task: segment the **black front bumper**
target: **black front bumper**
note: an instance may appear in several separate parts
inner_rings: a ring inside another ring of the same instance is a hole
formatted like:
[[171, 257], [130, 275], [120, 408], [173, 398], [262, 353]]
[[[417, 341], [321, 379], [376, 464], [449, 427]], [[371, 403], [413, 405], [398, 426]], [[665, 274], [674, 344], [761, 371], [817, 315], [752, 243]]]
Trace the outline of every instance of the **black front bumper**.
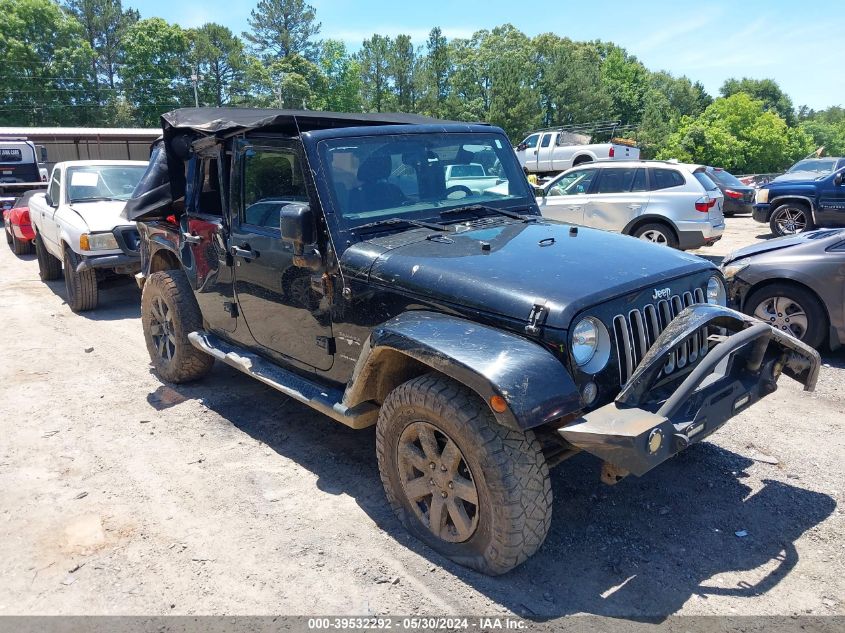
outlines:
[[81, 272], [91, 269], [112, 269], [134, 274], [140, 271], [141, 263], [140, 255], [115, 254], [113, 255], [91, 256], [80, 256], [81, 260], [76, 269], [77, 272]]
[[[776, 390], [781, 372], [804, 384], [805, 390], [813, 391], [821, 363], [818, 353], [808, 346], [763, 322], [725, 307], [709, 305], [695, 305], [684, 310], [663, 332], [645, 356], [614, 402], [602, 407], [559, 429], [559, 433], [571, 444], [599, 457], [623, 474], [642, 475], [695, 442], [707, 437], [735, 415]], [[654, 385], [664, 378], [662, 371], [671, 355], [706, 326], [714, 345], [667, 398], [654, 402]]]
[[760, 203], [753, 206], [752, 214], [752, 218], [756, 221], [762, 223], [768, 223], [770, 218], [771, 212], [771, 206], [767, 203]]

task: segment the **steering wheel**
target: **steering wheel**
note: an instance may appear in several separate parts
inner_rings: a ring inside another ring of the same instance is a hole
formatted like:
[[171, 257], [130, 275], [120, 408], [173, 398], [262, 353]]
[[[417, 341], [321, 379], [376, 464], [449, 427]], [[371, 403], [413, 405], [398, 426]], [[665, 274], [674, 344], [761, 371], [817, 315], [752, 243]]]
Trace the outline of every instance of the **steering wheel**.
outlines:
[[[454, 185], [447, 188], [445, 192], [446, 198], [451, 199], [462, 199], [474, 195], [472, 190], [466, 186], [462, 185]], [[454, 197], [452, 194], [458, 193], [463, 191], [464, 195], [459, 197]]]

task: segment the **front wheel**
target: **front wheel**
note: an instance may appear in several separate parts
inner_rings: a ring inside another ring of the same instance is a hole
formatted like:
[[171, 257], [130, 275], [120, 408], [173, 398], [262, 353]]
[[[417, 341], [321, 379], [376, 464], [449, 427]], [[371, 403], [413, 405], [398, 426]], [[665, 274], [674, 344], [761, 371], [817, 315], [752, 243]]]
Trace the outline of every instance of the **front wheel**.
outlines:
[[824, 307], [814, 294], [804, 288], [792, 284], [774, 283], [752, 292], [745, 301], [745, 311], [761, 320], [815, 348], [819, 347], [824, 341], [827, 329], [827, 317]]
[[173, 383], [183, 383], [203, 378], [210, 370], [214, 361], [212, 357], [195, 348], [188, 339], [189, 333], [202, 329], [202, 316], [191, 287], [183, 272], [178, 270], [152, 273], [144, 285], [141, 301], [141, 316], [146, 345], [156, 372], [165, 381]]
[[777, 207], [772, 213], [770, 220], [770, 227], [772, 234], [777, 237], [796, 234], [806, 231], [812, 230], [814, 226], [811, 213], [805, 206], [793, 203], [786, 203]]
[[678, 248], [678, 241], [673, 230], [664, 224], [656, 223], [650, 223], [639, 227], [634, 231], [633, 236], [639, 239], [664, 246], [669, 246], [673, 248]]
[[79, 258], [70, 248], [66, 248], [64, 259], [64, 274], [68, 306], [75, 312], [81, 312], [95, 309], [98, 303], [98, 289], [96, 271], [91, 268], [80, 272], [76, 269], [79, 263]]
[[548, 470], [539, 442], [532, 431], [513, 431], [499, 425], [483, 402], [470, 390], [444, 377], [429, 374], [411, 380], [394, 389], [385, 400], [378, 419], [376, 447], [380, 473], [388, 501], [399, 519], [410, 532], [438, 552], [456, 562], [486, 574], [499, 575], [512, 569], [534, 554], [544, 541], [551, 522], [552, 498]]

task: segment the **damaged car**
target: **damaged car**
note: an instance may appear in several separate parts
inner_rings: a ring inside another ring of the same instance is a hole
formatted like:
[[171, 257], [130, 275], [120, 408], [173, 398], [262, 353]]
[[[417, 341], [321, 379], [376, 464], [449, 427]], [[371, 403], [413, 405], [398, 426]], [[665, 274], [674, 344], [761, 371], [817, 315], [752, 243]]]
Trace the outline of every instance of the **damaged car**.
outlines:
[[[783, 373], [813, 390], [821, 362], [816, 352], [793, 337], [727, 307], [723, 274], [709, 261], [624, 236], [544, 219], [503, 130], [488, 125], [447, 122], [406, 114], [341, 114], [277, 110], [181, 109], [162, 115], [162, 139], [154, 148], [149, 169], [123, 213], [141, 233], [142, 326], [153, 367], [163, 381], [179, 383], [203, 378], [217, 359], [351, 428], [376, 427], [376, 458], [387, 499], [405, 528], [444, 557], [487, 574], [504, 574], [538, 551], [549, 529], [553, 504], [548, 469], [583, 450], [600, 458], [602, 480], [613, 484], [629, 474], [640, 476], [719, 429], [725, 422], [774, 391]], [[456, 165], [488, 164], [494, 155], [500, 185], [480, 191], [449, 183]]]

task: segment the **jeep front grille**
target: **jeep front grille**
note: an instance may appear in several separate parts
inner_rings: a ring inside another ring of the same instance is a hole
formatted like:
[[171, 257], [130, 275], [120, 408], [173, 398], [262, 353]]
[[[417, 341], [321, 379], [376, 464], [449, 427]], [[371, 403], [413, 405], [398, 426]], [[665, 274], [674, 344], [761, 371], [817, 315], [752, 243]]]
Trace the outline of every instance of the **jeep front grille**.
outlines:
[[[619, 314], [613, 318], [613, 329], [619, 368], [620, 385], [627, 383], [634, 371], [657, 338], [674, 318], [685, 308], [693, 304], [705, 302], [704, 291], [697, 287], [693, 292], [688, 291], [657, 303], [645, 305], [642, 310], [634, 309], [626, 314]], [[667, 375], [690, 364], [694, 363], [708, 352], [708, 334], [706, 329], [702, 329], [679, 346], [662, 371]]]

